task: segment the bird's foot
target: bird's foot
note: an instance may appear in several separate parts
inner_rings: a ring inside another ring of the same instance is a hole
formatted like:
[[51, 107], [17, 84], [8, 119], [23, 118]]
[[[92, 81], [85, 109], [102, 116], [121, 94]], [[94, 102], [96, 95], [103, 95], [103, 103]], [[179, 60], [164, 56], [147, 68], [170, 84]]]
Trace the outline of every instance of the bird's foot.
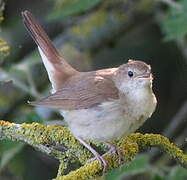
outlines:
[[119, 158], [119, 164], [121, 165], [122, 164], [124, 160], [124, 156], [121, 149], [115, 145], [113, 144], [111, 144], [107, 142], [104, 143], [110, 148], [108, 152], [104, 153], [107, 154], [117, 154]]
[[101, 164], [103, 167], [103, 173], [105, 173], [107, 169], [108, 164], [107, 160], [98, 153], [93, 154], [96, 156], [94, 157], [89, 159], [87, 162], [92, 162], [90, 161], [98, 160]]
[[105, 173], [107, 168], [108, 164], [107, 160], [103, 157], [94, 149], [89, 145], [91, 144], [89, 144], [81, 138], [77, 137], [78, 140], [89, 150], [93, 153], [95, 157], [88, 160], [87, 162], [89, 162], [93, 161], [97, 159], [101, 164], [103, 167], [103, 173]]

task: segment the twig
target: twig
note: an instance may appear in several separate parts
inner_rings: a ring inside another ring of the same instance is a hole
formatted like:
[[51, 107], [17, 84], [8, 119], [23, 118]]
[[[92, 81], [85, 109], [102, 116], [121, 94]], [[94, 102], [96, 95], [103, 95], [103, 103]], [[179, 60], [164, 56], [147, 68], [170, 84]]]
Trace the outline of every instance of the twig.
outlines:
[[[176, 114], [172, 119], [170, 122], [170, 124], [166, 127], [168, 128], [165, 128], [162, 134], [167, 137], [172, 138], [176, 131], [181, 125], [182, 124], [184, 123], [184, 120], [187, 116], [187, 101], [185, 101], [181, 108], [180, 108]], [[159, 153], [158, 149], [152, 149], [149, 153], [152, 158], [156, 157]]]
[[175, 133], [176, 129], [177, 129], [181, 126], [180, 125], [184, 123], [184, 119], [187, 118], [187, 101], [185, 101], [181, 108], [179, 110], [176, 114], [172, 119], [171, 122], [163, 132], [164, 135], [168, 137], [173, 137], [171, 136]]
[[176, 42], [177, 42], [177, 44], [179, 47], [186, 61], [187, 64], [187, 47], [185, 37], [180, 37], [182, 38], [178, 38]]
[[36, 86], [36, 84], [35, 84], [31, 73], [29, 68], [28, 66], [26, 72], [25, 70], [26, 73], [28, 82], [30, 87], [29, 88], [31, 93], [36, 95], [34, 96], [36, 97], [41, 97], [41, 94], [37, 91]]
[[32, 95], [33, 96], [38, 98], [38, 94], [34, 93], [36, 92], [30, 91], [30, 88], [25, 84], [21, 81], [16, 78], [12, 75], [4, 70], [0, 68], [0, 76], [1, 74], [0, 80], [3, 81], [8, 80], [12, 80], [15, 86], [19, 88], [21, 90], [27, 93]]
[[179, 136], [175, 139], [175, 143], [180, 147], [184, 147], [187, 142], [186, 143], [187, 134], [187, 130], [185, 129], [184, 128], [183, 132], [181, 132]]

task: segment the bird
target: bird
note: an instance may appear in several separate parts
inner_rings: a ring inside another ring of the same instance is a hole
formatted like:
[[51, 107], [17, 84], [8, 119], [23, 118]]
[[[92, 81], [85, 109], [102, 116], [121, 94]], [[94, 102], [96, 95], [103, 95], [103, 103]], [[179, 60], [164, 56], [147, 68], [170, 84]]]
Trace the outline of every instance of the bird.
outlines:
[[60, 113], [64, 118], [71, 132], [78, 141], [93, 153], [93, 154], [105, 168], [108, 165], [106, 159], [95, 150], [88, 142], [90, 140], [105, 143], [111, 145], [111, 148], [115, 147], [110, 142], [113, 140], [122, 138], [134, 132], [152, 115], [155, 110], [157, 103], [156, 97], [152, 89], [153, 76], [151, 70], [151, 66], [144, 62], [139, 60], [128, 60], [128, 62], [123, 64], [118, 67], [104, 69], [86, 72], [81, 72], [72, 67], [63, 57], [59, 52], [41, 26], [29, 11], [25, 9], [22, 13], [23, 22], [26, 28], [37, 45], [38, 49], [52, 86], [52, 90], [50, 95], [39, 100], [30, 102], [31, 105], [48, 107], [58, 109]]

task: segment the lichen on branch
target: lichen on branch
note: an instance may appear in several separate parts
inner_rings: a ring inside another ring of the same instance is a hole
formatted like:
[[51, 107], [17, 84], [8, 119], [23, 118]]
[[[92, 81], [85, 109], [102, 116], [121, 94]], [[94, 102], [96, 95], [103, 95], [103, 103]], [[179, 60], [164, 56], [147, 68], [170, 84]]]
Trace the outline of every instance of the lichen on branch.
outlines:
[[[21, 141], [26, 143], [41, 151], [46, 153], [54, 157], [60, 161], [60, 164], [57, 177], [55, 180], [70, 180], [76, 179], [83, 180], [95, 177], [102, 173], [102, 167], [98, 160], [90, 161], [86, 161], [93, 156], [84, 146], [79, 143], [71, 133], [67, 127], [63, 127], [58, 125], [44, 125], [36, 123], [28, 124], [19, 124], [11, 123], [1, 120], [0, 123], [0, 139], [9, 139], [15, 141]], [[172, 143], [165, 137], [158, 134], [147, 134], [133, 133], [133, 134], [118, 140], [113, 141], [120, 149], [125, 158], [124, 164], [130, 161], [134, 158], [141, 148], [153, 147], [154, 146], [169, 154], [173, 158], [179, 162], [183, 167], [187, 168], [187, 154], [184, 154], [183, 151], [176, 146]], [[104, 157], [108, 161], [109, 165], [107, 171], [112, 169], [120, 166], [119, 159], [116, 154], [105, 154]], [[66, 168], [72, 164], [78, 162], [83, 165], [79, 169], [72, 171], [65, 175], [64, 174]], [[99, 146], [101, 149], [106, 150], [102, 143], [96, 143], [92, 142], [95, 146]]]
[[4, 39], [0, 38], [0, 60], [4, 59], [7, 55], [9, 55], [10, 48], [6, 42], [5, 43]]
[[[0, 37], [0, 63], [2, 59], [3, 60], [7, 55], [9, 55], [10, 48], [5, 40]], [[0, 23], [4, 20], [3, 13], [5, 6], [5, 4], [3, 0], [0, 0]]]

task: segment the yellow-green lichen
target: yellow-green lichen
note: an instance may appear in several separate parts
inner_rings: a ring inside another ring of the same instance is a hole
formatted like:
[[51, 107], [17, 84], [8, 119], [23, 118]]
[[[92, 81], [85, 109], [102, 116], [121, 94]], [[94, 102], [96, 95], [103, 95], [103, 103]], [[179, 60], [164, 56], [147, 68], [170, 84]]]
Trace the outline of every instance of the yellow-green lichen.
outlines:
[[[77, 158], [82, 162], [83, 162], [87, 161], [85, 160], [91, 157], [91, 153], [89, 154], [85, 148], [79, 143], [78, 144], [75, 138], [70, 132], [67, 127], [65, 127], [54, 125], [44, 125], [36, 123], [28, 124], [22, 123], [24, 124], [19, 124], [9, 123], [4, 121], [0, 121], [0, 125], [3, 129], [2, 133], [0, 130], [0, 134], [6, 134], [10, 135], [9, 139], [16, 140], [22, 140], [27, 143], [31, 145], [37, 145], [39, 144], [44, 145], [49, 144], [53, 146], [61, 145], [65, 147], [67, 150], [63, 153], [67, 156]], [[56, 151], [52, 151], [55, 153], [56, 155]]]
[[4, 58], [9, 54], [10, 48], [6, 42], [1, 38], [0, 39], [0, 60], [4, 59]]
[[68, 166], [67, 167], [67, 163], [64, 163], [64, 160], [60, 160], [60, 164], [58, 169], [57, 178], [63, 176], [65, 171], [66, 170]]
[[[182, 164], [182, 166], [187, 168], [186, 166], [187, 162], [187, 155], [182, 152], [184, 151], [181, 150], [172, 143], [165, 137], [162, 136], [158, 134], [145, 134], [145, 135], [138, 133], [134, 133], [124, 138], [119, 140], [117, 143], [119, 147], [122, 151], [124, 155], [126, 162], [131, 161], [135, 156], [138, 152], [139, 148], [143, 148], [147, 147], [156, 146], [160, 148], [166, 152], [171, 156], [177, 160]], [[100, 168], [100, 164], [92, 164], [95, 162], [91, 162], [91, 164], [83, 166], [77, 170], [70, 173], [69, 174], [56, 179], [57, 180], [67, 180], [72, 179], [72, 180], [77, 178], [82, 180], [87, 179], [94, 177], [94, 175], [99, 173], [101, 169]], [[113, 167], [118, 167], [119, 165], [117, 162], [117, 157], [115, 160], [110, 156], [108, 157], [104, 156], [108, 161], [112, 168]]]
[[165, 137], [158, 134], [144, 134], [144, 135], [139, 133], [135, 133], [128, 136], [128, 138], [132, 139], [132, 141], [136, 142], [138, 144], [139, 148], [152, 147], [154, 146], [157, 147], [166, 152], [172, 157], [178, 161], [183, 167], [187, 168], [187, 154], [183, 154], [185, 153], [175, 145], [169, 141], [169, 139]]
[[97, 161], [93, 161], [89, 163], [87, 163], [83, 166], [76, 170], [71, 172], [67, 175], [63, 176], [60, 177], [55, 179], [56, 180], [77, 180], [75, 179], [82, 180], [89, 179], [95, 176], [98, 172], [102, 170], [102, 168], [99, 162]]
[[[84, 180], [93, 178], [99, 174], [101, 173], [102, 175], [103, 171], [103, 168], [99, 161], [95, 160], [85, 164], [85, 165], [74, 171], [73, 171], [66, 175], [59, 177], [53, 180], [75, 180], [79, 179], [80, 180]], [[107, 160], [108, 164], [107, 170], [112, 170], [110, 169], [116, 168], [120, 166], [119, 159], [119, 157], [115, 154], [111, 155], [104, 155], [103, 157]], [[125, 152], [124, 157], [129, 154], [126, 154]], [[127, 162], [129, 161], [124, 161]]]
[[[10, 48], [7, 44], [4, 39], [0, 38], [0, 60], [4, 59], [9, 53]], [[4, 17], [3, 18], [3, 13], [5, 5], [6, 4], [2, 1], [4, 0], [0, 0], [0, 23], [3, 21]]]
[[[95, 160], [90, 162], [85, 162], [93, 155], [73, 137], [67, 127], [65, 127], [54, 125], [43, 125], [35, 123], [29, 124], [18, 124], [0, 121], [0, 137], [14, 140], [23, 141], [56, 158], [60, 161], [60, 164], [56, 180], [65, 180], [72, 179], [70, 180], [78, 179], [82, 180], [86, 179], [93, 178], [101, 174], [103, 168], [99, 161]], [[167, 153], [172, 157], [178, 161], [183, 167], [187, 168], [187, 155], [180, 149], [172, 143], [165, 137], [158, 134], [145, 134], [135, 133], [114, 142], [121, 151], [125, 159], [125, 163], [129, 162], [134, 158], [141, 148], [156, 146]], [[119, 159], [118, 155], [114, 154], [106, 154], [102, 156], [108, 161], [108, 170], [115, 168], [120, 166]], [[69, 173], [70, 174], [64, 175], [65, 170], [69, 165], [76, 162], [80, 162], [84, 165], [78, 169]], [[65, 148], [63, 151], [53, 148], [59, 145]], [[100, 143], [95, 143], [98, 145]], [[103, 148], [102, 146], [99, 147]]]

